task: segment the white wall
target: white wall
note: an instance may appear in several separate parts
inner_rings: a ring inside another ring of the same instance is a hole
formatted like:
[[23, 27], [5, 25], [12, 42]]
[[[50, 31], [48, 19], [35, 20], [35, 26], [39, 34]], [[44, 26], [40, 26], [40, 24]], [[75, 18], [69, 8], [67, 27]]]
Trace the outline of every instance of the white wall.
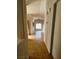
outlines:
[[41, 14], [45, 14], [46, 6], [46, 0], [41, 0], [40, 5], [40, 12]]
[[57, 12], [56, 15], [57, 13], [56, 18], [55, 29], [54, 36], [53, 47], [52, 51], [53, 49], [52, 55], [53, 53], [54, 59], [61, 59], [61, 5], [60, 4], [62, 3], [58, 2], [57, 8]]
[[[45, 36], [44, 37], [45, 43], [50, 54], [50, 50], [51, 38], [51, 31], [52, 27], [53, 15], [53, 8], [54, 0], [47, 0], [46, 3], [46, 11], [45, 20], [46, 18], [45, 25]], [[48, 10], [51, 8], [51, 11]], [[48, 11], [48, 15], [47, 13]]]

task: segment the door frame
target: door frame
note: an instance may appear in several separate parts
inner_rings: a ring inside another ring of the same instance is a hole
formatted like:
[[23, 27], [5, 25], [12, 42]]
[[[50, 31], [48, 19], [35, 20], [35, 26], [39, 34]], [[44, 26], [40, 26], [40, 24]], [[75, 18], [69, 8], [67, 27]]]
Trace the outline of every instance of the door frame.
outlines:
[[52, 24], [52, 28], [51, 33], [51, 37], [50, 50], [50, 55], [52, 55], [53, 44], [54, 36], [55, 27], [56, 17], [57, 5], [60, 0], [58, 0], [54, 3], [53, 7], [54, 6], [53, 14], [53, 18], [52, 21], [53, 19]]
[[22, 5], [23, 17], [23, 22], [24, 28], [25, 40], [25, 59], [29, 59], [28, 50], [28, 39], [27, 26], [27, 16], [26, 18], [27, 14], [27, 13], [26, 9], [27, 11], [26, 5], [26, 0], [22, 0]]

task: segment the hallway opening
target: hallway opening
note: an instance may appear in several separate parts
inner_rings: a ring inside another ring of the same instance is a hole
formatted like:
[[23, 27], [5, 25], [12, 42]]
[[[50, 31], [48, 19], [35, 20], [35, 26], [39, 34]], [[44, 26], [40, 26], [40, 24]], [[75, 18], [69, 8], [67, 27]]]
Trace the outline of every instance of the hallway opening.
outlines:
[[28, 39], [34, 39], [32, 38], [39, 40], [44, 40], [44, 29], [45, 23], [44, 25], [45, 19], [45, 13], [44, 12], [45, 6], [44, 2], [45, 4], [45, 0], [36, 0], [32, 1], [30, 0], [27, 2], [26, 9], [27, 13], [25, 14], [27, 14], [28, 26], [27, 25], [28, 30], [27, 28], [28, 34]]
[[[26, 11], [28, 12], [26, 14], [27, 14], [27, 21], [29, 22], [27, 24], [29, 25], [27, 26], [27, 31], [28, 31], [28, 53], [29, 53], [29, 59], [53, 59], [53, 58], [48, 51], [47, 47], [45, 43], [44, 40], [45, 39], [44, 36], [45, 36], [45, 31], [46, 29], [45, 29], [45, 22], [46, 22], [46, 18], [45, 18], [46, 17], [46, 11], [45, 10], [46, 10], [46, 0], [34, 0], [34, 1], [32, 1], [30, 0], [27, 2], [28, 4], [26, 5]], [[30, 3], [28, 3], [29, 1]]]

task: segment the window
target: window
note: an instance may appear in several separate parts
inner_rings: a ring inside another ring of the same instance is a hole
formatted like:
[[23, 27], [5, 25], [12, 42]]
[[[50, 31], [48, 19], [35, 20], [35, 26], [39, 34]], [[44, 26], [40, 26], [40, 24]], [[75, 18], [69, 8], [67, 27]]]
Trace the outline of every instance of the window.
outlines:
[[36, 23], [36, 29], [42, 29], [42, 24], [40, 23]]

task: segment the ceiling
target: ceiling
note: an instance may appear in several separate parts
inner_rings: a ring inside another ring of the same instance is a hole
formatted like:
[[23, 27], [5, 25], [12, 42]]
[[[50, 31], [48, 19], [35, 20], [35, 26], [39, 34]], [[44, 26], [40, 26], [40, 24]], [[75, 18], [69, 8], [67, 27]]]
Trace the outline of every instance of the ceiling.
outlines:
[[30, 4], [37, 1], [42, 1], [40, 0], [26, 0], [26, 5]]

